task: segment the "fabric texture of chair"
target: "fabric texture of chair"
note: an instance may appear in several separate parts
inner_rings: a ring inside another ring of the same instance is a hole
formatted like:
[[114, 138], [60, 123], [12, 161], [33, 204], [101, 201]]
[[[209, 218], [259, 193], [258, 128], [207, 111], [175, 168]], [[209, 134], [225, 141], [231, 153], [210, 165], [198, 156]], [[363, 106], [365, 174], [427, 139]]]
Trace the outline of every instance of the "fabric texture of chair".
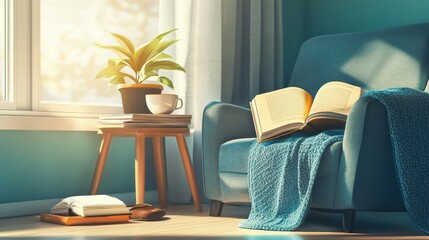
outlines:
[[[317, 90], [324, 84], [331, 81], [342, 81], [359, 86], [366, 90], [373, 90], [397, 87], [407, 87], [422, 90], [427, 89], [429, 70], [429, 23], [425, 23], [375, 31], [326, 35], [311, 38], [302, 45], [288, 86], [302, 87], [314, 96]], [[355, 211], [403, 211], [404, 207], [394, 169], [391, 143], [385, 108], [379, 101], [369, 95], [358, 100], [351, 109], [346, 124], [344, 139], [329, 146], [322, 157], [312, 194], [311, 208], [343, 212], [343, 226], [345, 231], [352, 231]], [[212, 102], [206, 106], [203, 117], [202, 143], [203, 153], [203, 183], [206, 197], [212, 201], [211, 215], [221, 215], [223, 203], [249, 203], [247, 172], [247, 160], [250, 144], [255, 136], [255, 132], [251, 115], [249, 109], [221, 102]]]

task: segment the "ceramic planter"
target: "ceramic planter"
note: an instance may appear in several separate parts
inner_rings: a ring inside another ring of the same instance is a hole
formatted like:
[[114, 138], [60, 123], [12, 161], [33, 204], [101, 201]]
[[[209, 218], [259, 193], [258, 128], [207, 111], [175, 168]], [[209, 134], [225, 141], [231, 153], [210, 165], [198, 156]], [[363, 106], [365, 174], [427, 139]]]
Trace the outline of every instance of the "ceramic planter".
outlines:
[[160, 94], [163, 89], [163, 85], [153, 84], [121, 84], [117, 86], [121, 95], [124, 114], [135, 113], [142, 113], [149, 114], [151, 113], [148, 108], [146, 102], [146, 94]]

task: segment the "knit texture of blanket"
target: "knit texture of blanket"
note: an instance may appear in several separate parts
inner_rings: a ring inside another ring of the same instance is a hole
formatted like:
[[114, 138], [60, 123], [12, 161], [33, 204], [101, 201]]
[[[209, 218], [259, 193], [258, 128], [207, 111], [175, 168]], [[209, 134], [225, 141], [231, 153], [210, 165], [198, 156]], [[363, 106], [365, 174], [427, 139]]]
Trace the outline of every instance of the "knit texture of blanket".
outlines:
[[429, 234], [429, 93], [409, 88], [395, 88], [384, 90], [367, 92], [366, 94], [379, 100], [386, 108], [393, 150], [393, 154], [397, 177], [405, 206], [415, 225], [424, 232]]
[[248, 170], [249, 184], [249, 192], [251, 200], [251, 211], [248, 219], [241, 222], [239, 227], [253, 229], [276, 230], [295, 230], [303, 221], [306, 215], [314, 181], [316, 176], [320, 160], [325, 149], [334, 142], [341, 141], [343, 137], [343, 130], [330, 130], [314, 136], [308, 136], [302, 133], [296, 133], [286, 138], [281, 138], [261, 143], [254, 142], [250, 149]]
[[[259, 144], [254, 143], [251, 148], [249, 158], [249, 192], [252, 202], [251, 211], [248, 219], [241, 222], [240, 227], [246, 228], [272, 230], [295, 230], [303, 221], [307, 212], [312, 188], [320, 160], [324, 150], [331, 144], [342, 139], [342, 134], [336, 130], [321, 133], [315, 136], [309, 136], [299, 133], [286, 138], [274, 140]], [[397, 177], [405, 206], [415, 225], [425, 233], [429, 233], [429, 94], [418, 90], [406, 88], [395, 88], [384, 90], [367, 92], [364, 94], [379, 100], [386, 108], [393, 150], [394, 162]]]

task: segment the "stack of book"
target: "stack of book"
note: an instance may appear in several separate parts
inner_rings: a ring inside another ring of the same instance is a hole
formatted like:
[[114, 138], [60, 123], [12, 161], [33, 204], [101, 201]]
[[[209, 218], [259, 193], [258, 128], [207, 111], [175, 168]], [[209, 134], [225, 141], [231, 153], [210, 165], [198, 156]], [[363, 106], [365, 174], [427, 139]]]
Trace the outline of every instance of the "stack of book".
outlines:
[[66, 225], [85, 225], [96, 224], [119, 223], [124, 223], [129, 221], [130, 212], [127, 206], [119, 199], [106, 195], [91, 195], [87, 196], [75, 196], [66, 198], [51, 208], [50, 214], [41, 214], [40, 217], [41, 221]]
[[144, 127], [153, 128], [160, 127], [164, 128], [166, 127], [179, 128], [183, 128], [188, 127], [191, 123], [192, 115], [158, 114], [126, 114], [124, 115], [107, 115], [99, 117], [99, 127]]

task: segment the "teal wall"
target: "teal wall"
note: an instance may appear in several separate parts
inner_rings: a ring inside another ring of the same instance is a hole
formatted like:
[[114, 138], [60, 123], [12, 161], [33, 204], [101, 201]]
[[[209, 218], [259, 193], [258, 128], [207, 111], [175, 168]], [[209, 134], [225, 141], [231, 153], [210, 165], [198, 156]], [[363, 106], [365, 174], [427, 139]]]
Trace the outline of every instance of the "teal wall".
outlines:
[[306, 28], [304, 19], [306, 7], [306, 4], [304, 0], [285, 0], [282, 5], [283, 9], [283, 23], [285, 31], [283, 32], [284, 44], [285, 42], [284, 51], [285, 55], [284, 62], [284, 73], [286, 77], [284, 81], [284, 85], [286, 86], [290, 77], [297, 55], [300, 47], [302, 43], [306, 38]]
[[287, 79], [285, 82], [289, 79], [300, 45], [307, 39], [314, 36], [325, 34], [349, 32], [372, 30], [392, 27], [416, 23], [429, 22], [429, 1], [425, 0], [285, 0], [283, 6], [284, 10], [285, 42], [286, 46], [285, 51], [285, 70]]
[[343, 32], [371, 30], [429, 21], [429, 2], [426, 0], [306, 0], [305, 13], [306, 36], [308, 37], [322, 34]]
[[[64, 197], [74, 195], [87, 193], [90, 185], [91, 178], [98, 152], [101, 137], [94, 132], [56, 132], [34, 131], [0, 131], [0, 204], [3, 203]], [[310, 37], [323, 34], [370, 30], [423, 22], [429, 22], [429, 1], [425, 0], [284, 0], [285, 52], [285, 68], [286, 76], [290, 75], [301, 43]], [[121, 193], [134, 191], [134, 144], [132, 139], [121, 138], [113, 140], [100, 188], [100, 193]], [[153, 163], [148, 158], [146, 190], [156, 190], [153, 172]], [[151, 146], [148, 142], [147, 149], [151, 155]]]
[[[94, 132], [61, 132], [39, 131], [0, 131], [0, 203], [6, 203], [24, 201], [67, 197], [73, 195], [87, 194], [90, 186], [101, 140], [101, 136]], [[132, 138], [113, 138], [99, 190], [99, 193], [122, 193], [134, 191], [134, 142]], [[156, 190], [153, 169], [153, 163], [150, 159], [153, 151], [149, 141], [147, 148], [148, 153], [147, 166], [147, 177], [146, 190]]]

